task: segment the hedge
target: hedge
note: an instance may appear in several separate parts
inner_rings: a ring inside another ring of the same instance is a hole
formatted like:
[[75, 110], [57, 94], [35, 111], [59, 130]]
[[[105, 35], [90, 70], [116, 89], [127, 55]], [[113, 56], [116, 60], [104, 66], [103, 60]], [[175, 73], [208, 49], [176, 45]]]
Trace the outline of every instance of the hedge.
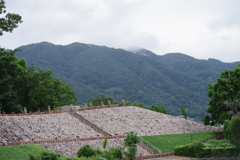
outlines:
[[216, 148], [204, 148], [204, 150], [199, 154], [200, 158], [207, 157], [217, 157], [215, 156], [220, 157], [236, 157], [238, 156], [237, 149], [232, 147], [233, 148], [226, 148], [218, 147]]
[[178, 146], [174, 148], [175, 155], [180, 155], [192, 157], [197, 157], [198, 154], [203, 151], [204, 147], [205, 146], [201, 143], [200, 142], [196, 142], [196, 143], [187, 144], [187, 145]]
[[203, 144], [201, 143], [195, 143], [193, 144], [189, 144], [181, 146], [178, 146], [174, 148], [175, 155], [179, 155], [193, 157], [203, 158], [210, 157], [237, 157], [239, 153], [237, 153], [237, 149], [232, 147], [230, 148], [231, 147], [222, 148], [224, 147], [210, 148], [204, 148]]

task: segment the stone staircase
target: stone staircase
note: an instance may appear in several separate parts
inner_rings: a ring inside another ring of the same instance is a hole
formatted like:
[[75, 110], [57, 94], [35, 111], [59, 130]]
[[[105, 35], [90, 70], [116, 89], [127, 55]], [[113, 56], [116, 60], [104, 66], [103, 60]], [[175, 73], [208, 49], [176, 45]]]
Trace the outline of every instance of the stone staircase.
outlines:
[[96, 131], [104, 135], [105, 136], [109, 136], [107, 137], [112, 136], [111, 134], [103, 130], [96, 125], [86, 119], [80, 115], [75, 112], [68, 112], [69, 114], [80, 120], [80, 121], [94, 129]]

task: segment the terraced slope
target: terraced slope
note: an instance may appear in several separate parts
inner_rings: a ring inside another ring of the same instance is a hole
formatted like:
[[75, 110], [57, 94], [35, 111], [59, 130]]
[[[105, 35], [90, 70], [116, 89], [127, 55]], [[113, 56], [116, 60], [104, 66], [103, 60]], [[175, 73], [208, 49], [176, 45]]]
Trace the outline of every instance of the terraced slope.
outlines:
[[[112, 136], [117, 135], [122, 135], [127, 132], [132, 131], [137, 133], [142, 136], [149, 135], [173, 134], [184, 133], [188, 132], [187, 122], [190, 125], [192, 132], [210, 132], [221, 131], [221, 129], [214, 127], [208, 126], [198, 123], [191, 121], [187, 121], [183, 119], [141, 108], [132, 106], [125, 107], [118, 107], [99, 109], [95, 109], [75, 112], [103, 130], [111, 134]], [[52, 114], [37, 115], [19, 116], [0, 116], [0, 139], [4, 139], [13, 142], [18, 140], [23, 141], [40, 140], [63, 139], [86, 138], [91, 137], [104, 136], [67, 112], [62, 113]]]
[[105, 131], [113, 135], [122, 135], [127, 132], [133, 131], [139, 134], [140, 136], [151, 135], [171, 134], [188, 133], [188, 128], [187, 123], [190, 125], [192, 132], [210, 132], [221, 131], [221, 129], [214, 127], [204, 125], [196, 122], [190, 121], [186, 121], [185, 119], [179, 118], [169, 115], [160, 113], [145, 109], [137, 107], [131, 106], [125, 107], [116, 107], [112, 108], [100, 109], [81, 111], [76, 112], [86, 119], [87, 119]]
[[[127, 106], [125, 107], [116, 107], [78, 111], [74, 111], [50, 114], [29, 115], [15, 116], [0, 116], [0, 145], [5, 143], [6, 141], [11, 142], [21, 142], [34, 143], [34, 141], [41, 141], [41, 144], [37, 143], [42, 146], [66, 156], [72, 157], [76, 156], [76, 151], [85, 144], [89, 144], [95, 147], [100, 147], [103, 141], [104, 135], [100, 133], [107, 133], [111, 136], [120, 136], [127, 132], [132, 131], [137, 132], [140, 136], [153, 135], [168, 134], [189, 133], [187, 123], [191, 126], [192, 132], [210, 132], [221, 131], [221, 129], [209, 126], [205, 126], [202, 124], [186, 120], [172, 116], [137, 107], [131, 106]], [[109, 142], [109, 147], [118, 146], [122, 146], [123, 142], [123, 139], [112, 138]], [[140, 146], [139, 147], [138, 155], [152, 155]], [[81, 138], [92, 138], [92, 140], [81, 140]], [[78, 114], [83, 119], [76, 118]], [[44, 141], [46, 140], [52, 140], [50, 141]], [[57, 141], [62, 140], [64, 141]]]
[[63, 112], [65, 113], [51, 114], [38, 115], [16, 116], [6, 116], [0, 117], [0, 140], [4, 139], [11, 142], [20, 141], [30, 141], [34, 139], [36, 141], [43, 140], [64, 139], [73, 139], [78, 137], [81, 138], [97, 137], [97, 135], [102, 135], [90, 127], [69, 114], [68, 112]]

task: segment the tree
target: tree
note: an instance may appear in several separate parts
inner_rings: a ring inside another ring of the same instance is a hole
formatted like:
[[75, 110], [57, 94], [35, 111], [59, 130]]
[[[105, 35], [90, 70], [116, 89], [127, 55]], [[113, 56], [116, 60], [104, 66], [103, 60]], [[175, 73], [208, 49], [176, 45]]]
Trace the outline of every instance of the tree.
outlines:
[[12, 32], [14, 28], [17, 28], [19, 23], [22, 23], [22, 17], [20, 15], [12, 13], [6, 13], [5, 7], [6, 9], [5, 2], [4, 0], [0, 0], [0, 15], [5, 14], [6, 14], [4, 18], [0, 18], [0, 36], [4, 35], [3, 34], [3, 32]]
[[7, 51], [2, 48], [0, 48], [0, 110], [3, 110], [7, 112], [15, 111], [19, 112], [21, 109], [18, 104], [19, 97], [18, 96], [18, 89], [19, 85], [22, 85], [18, 82], [20, 82], [21, 76], [26, 68], [26, 61], [22, 59], [18, 59], [14, 54], [16, 51], [9, 50]]
[[164, 106], [160, 106], [156, 105], [152, 104], [154, 105], [151, 105], [149, 109], [153, 111], [154, 111], [166, 114], [166, 110]]
[[240, 111], [240, 107], [232, 107], [233, 102], [239, 101], [240, 99], [240, 65], [239, 65], [234, 69], [236, 70], [229, 70], [223, 71], [215, 84], [209, 84], [209, 88], [208, 95], [210, 98], [209, 105], [209, 109], [208, 107], [207, 112], [211, 114], [206, 116], [204, 118], [204, 123], [207, 125], [214, 125], [215, 123], [222, 124], [223, 124], [225, 120], [230, 120], [233, 115]]
[[[17, 102], [18, 98], [16, 90], [16, 82], [18, 81], [19, 77], [26, 65], [26, 61], [17, 59], [17, 57], [13, 56], [16, 50], [13, 51], [11, 50], [6, 51], [4, 48], [0, 48], [0, 111], [4, 108], [8, 108], [13, 111], [18, 111], [18, 113], [21, 109], [21, 107]], [[5, 2], [4, 0], [0, 0], [0, 15], [5, 15], [5, 19], [0, 17], [0, 36], [2, 36], [4, 31], [7, 32], [12, 32], [14, 28], [18, 28], [18, 23], [22, 23], [21, 16], [20, 16], [16, 14], [6, 13], [5, 6]]]
[[55, 106], [60, 106], [68, 104], [76, 104], [78, 98], [75, 96], [75, 92], [71, 89], [69, 85], [65, 84], [59, 79], [52, 76], [52, 70], [45, 71], [42, 69], [35, 71], [34, 66], [27, 67], [25, 60], [17, 58], [14, 54], [16, 51], [0, 49], [0, 109], [8, 113], [14, 112], [17, 113], [22, 111], [22, 107], [26, 107], [30, 111], [35, 111], [39, 108], [42, 111], [47, 110], [48, 106], [54, 107]]
[[88, 100], [89, 104], [91, 101], [92, 105], [93, 105], [97, 106], [101, 104], [103, 102], [104, 105], [107, 105], [108, 104], [108, 100], [111, 104], [116, 104], [117, 102], [116, 103], [112, 97], [105, 97], [105, 95], [103, 94], [99, 95], [96, 95], [98, 96], [91, 98], [92, 99]]
[[239, 100], [235, 100], [228, 102], [228, 101], [224, 103], [230, 108], [231, 111], [228, 113], [232, 116], [235, 116], [238, 112], [239, 110], [240, 112], [240, 104]]
[[129, 101], [126, 101], [125, 104], [125, 106], [136, 106], [142, 108], [146, 108], [144, 104], [140, 103], [137, 101], [133, 102]]
[[131, 132], [128, 132], [124, 134], [125, 136], [124, 143], [124, 147], [127, 148], [127, 152], [124, 152], [124, 155], [128, 158], [126, 159], [132, 160], [136, 158], [136, 154], [138, 149], [137, 150], [137, 145], [140, 141], [140, 139], [137, 134], [138, 133], [134, 133], [133, 131], [129, 131]]
[[47, 110], [47, 106], [52, 106], [50, 107], [58, 106], [62, 106], [68, 104], [76, 104], [78, 98], [75, 96], [75, 92], [71, 89], [69, 85], [65, 84], [58, 78], [53, 77], [51, 76], [53, 72], [52, 70], [45, 71], [42, 69], [37, 70], [39, 71], [35, 71], [34, 66], [32, 66], [27, 68], [22, 76], [21, 81], [21, 90], [19, 90], [19, 97], [21, 97], [21, 103], [23, 106], [28, 108], [28, 110], [35, 111], [39, 108], [41, 108], [41, 110]]

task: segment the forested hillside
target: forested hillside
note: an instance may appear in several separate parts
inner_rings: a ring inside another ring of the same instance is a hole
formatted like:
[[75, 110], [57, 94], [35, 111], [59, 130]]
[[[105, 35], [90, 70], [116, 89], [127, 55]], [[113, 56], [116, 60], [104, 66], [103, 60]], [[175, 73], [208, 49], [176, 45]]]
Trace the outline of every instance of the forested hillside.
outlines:
[[28, 45], [19, 47], [22, 51], [15, 54], [20, 58], [24, 58], [29, 64], [34, 63], [36, 68], [41, 67], [44, 69], [50, 69], [54, 70], [54, 75], [70, 85], [76, 92], [79, 99], [79, 104], [83, 104], [93, 97], [102, 93], [108, 96], [112, 96], [114, 100], [119, 102], [123, 99], [126, 101], [138, 101], [147, 105], [155, 104], [165, 106], [170, 114], [175, 115], [180, 115], [179, 106], [180, 104], [187, 108], [190, 117], [204, 117], [209, 99], [207, 95], [208, 87], [208, 83], [214, 83], [221, 72], [227, 69], [234, 69], [238, 63], [224, 63], [214, 59], [204, 60], [199, 60], [189, 56], [179, 53], [173, 53], [160, 56], [153, 53], [147, 50], [141, 49], [134, 53], [120, 49], [109, 48], [104, 46], [100, 46], [77, 43], [64, 46], [60, 45], [56, 45], [46, 42], [41, 43]]

